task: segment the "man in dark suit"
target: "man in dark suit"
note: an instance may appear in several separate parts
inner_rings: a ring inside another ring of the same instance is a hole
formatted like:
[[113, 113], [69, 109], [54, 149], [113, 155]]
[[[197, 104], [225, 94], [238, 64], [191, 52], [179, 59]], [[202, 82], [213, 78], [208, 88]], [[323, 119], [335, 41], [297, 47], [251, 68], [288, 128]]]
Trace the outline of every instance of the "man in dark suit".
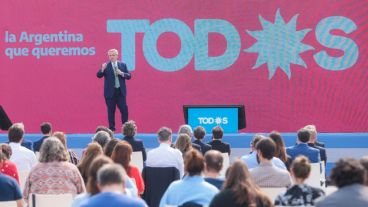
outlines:
[[143, 161], [146, 161], [146, 151], [142, 140], [137, 139], [136, 140], [134, 136], [135, 136], [137, 132], [137, 128], [136, 123], [132, 120], [128, 120], [130, 121], [125, 122], [122, 128], [123, 140], [128, 142], [131, 145], [134, 152], [137, 151], [141, 151], [142, 153]]
[[222, 142], [223, 133], [223, 129], [219, 126], [217, 126], [212, 129], [212, 138], [213, 140], [207, 144], [211, 145], [211, 146], [213, 150], [217, 150], [221, 152], [222, 153], [228, 153], [230, 156], [231, 150], [230, 146], [228, 143]]
[[303, 128], [306, 129], [309, 131], [310, 135], [310, 140], [307, 145], [313, 148], [318, 149], [320, 152], [320, 157], [321, 161], [324, 161], [325, 166], [327, 162], [327, 158], [326, 149], [322, 147], [317, 145], [316, 142], [317, 133], [316, 128], [314, 125], [308, 125]]
[[109, 49], [108, 54], [110, 61], [109, 63], [103, 63], [101, 69], [97, 73], [97, 77], [100, 78], [104, 77], [104, 96], [108, 111], [108, 115], [109, 127], [112, 131], [115, 131], [115, 115], [116, 105], [119, 109], [121, 114], [121, 120], [124, 124], [128, 119], [128, 107], [126, 101], [126, 95], [127, 93], [125, 80], [131, 80], [131, 75], [127, 69], [126, 64], [118, 61], [118, 51], [115, 49]]
[[310, 147], [307, 145], [310, 139], [310, 135], [309, 131], [303, 128], [299, 130], [297, 134], [298, 138], [297, 141], [297, 145], [290, 147], [289, 146], [286, 150], [288, 155], [290, 155], [293, 161], [297, 156], [302, 155], [303, 155], [309, 158], [309, 160], [313, 163], [318, 163], [320, 160], [320, 154], [319, 150], [314, 148]]
[[33, 144], [33, 148], [34, 152], [39, 152], [42, 144], [45, 139], [51, 136], [52, 132], [52, 127], [51, 123], [47, 122], [43, 122], [42, 124], [41, 122], [40, 128], [43, 135], [42, 138], [37, 141], [36, 140]]
[[205, 129], [201, 126], [199, 126], [194, 129], [194, 136], [195, 140], [193, 142], [201, 147], [201, 151], [203, 155], [205, 155], [207, 151], [211, 150], [212, 149], [211, 145], [202, 142], [202, 141], [204, 138], [206, 133]]

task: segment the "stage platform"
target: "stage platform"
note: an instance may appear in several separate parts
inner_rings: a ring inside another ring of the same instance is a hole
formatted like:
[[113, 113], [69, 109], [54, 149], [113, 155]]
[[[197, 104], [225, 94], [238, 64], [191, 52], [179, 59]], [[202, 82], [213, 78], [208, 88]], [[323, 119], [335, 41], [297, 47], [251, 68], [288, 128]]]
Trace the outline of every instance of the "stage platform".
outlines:
[[[327, 160], [326, 171], [328, 175], [335, 162], [341, 157], [350, 157], [359, 159], [363, 156], [368, 156], [368, 133], [318, 133], [318, 141], [324, 142], [327, 149]], [[250, 152], [250, 142], [254, 133], [240, 133], [238, 134], [225, 134], [223, 140], [231, 145], [232, 152], [231, 153], [231, 161]], [[75, 150], [80, 157], [82, 151], [91, 140], [93, 134], [67, 134], [68, 141], [67, 142], [69, 148]], [[144, 141], [145, 147], [149, 150], [158, 146], [156, 134], [138, 134], [136, 137]], [[291, 146], [295, 144], [296, 140], [296, 133], [282, 133], [286, 146]], [[26, 134], [25, 138], [32, 141], [38, 140], [41, 136], [41, 134]], [[8, 141], [7, 134], [0, 134], [0, 142], [4, 142]], [[210, 141], [212, 135], [206, 135], [205, 142]], [[115, 134], [116, 138], [122, 138], [122, 134]], [[176, 134], [174, 134], [174, 139], [176, 138]]]

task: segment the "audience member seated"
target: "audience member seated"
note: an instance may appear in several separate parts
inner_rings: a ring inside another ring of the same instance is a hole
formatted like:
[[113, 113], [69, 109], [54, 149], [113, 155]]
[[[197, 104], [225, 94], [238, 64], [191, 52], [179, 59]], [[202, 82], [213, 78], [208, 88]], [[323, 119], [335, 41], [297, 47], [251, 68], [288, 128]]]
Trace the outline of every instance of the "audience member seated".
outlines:
[[112, 130], [105, 126], [100, 125], [100, 126], [97, 127], [95, 133], [98, 133], [100, 131], [104, 131], [108, 133], [111, 139], [114, 138], [114, 134]]
[[368, 207], [368, 186], [364, 186], [365, 178], [365, 171], [363, 167], [358, 160], [347, 158], [338, 160], [335, 166], [332, 170], [330, 176], [333, 183], [338, 187], [337, 191], [325, 197], [321, 201], [317, 201], [316, 207], [345, 207], [349, 206], [360, 207]]
[[313, 148], [318, 149], [320, 153], [320, 160], [323, 161], [324, 161], [325, 166], [327, 162], [327, 158], [326, 149], [322, 147], [315, 144], [316, 142], [317, 133], [316, 128], [314, 125], [308, 125], [304, 127], [304, 129], [308, 130], [310, 134], [310, 139], [308, 143], [308, 147], [309, 146]]
[[98, 132], [93, 136], [92, 141], [97, 143], [102, 147], [100, 148], [104, 148], [104, 147], [111, 139], [110, 135], [106, 132], [104, 131], [100, 131]]
[[214, 196], [218, 191], [216, 187], [206, 182], [201, 175], [204, 169], [204, 159], [200, 152], [196, 150], [190, 150], [185, 156], [185, 170], [187, 174], [182, 180], [172, 182], [161, 199], [160, 207], [164, 207], [168, 205], [172, 205], [177, 206], [190, 202], [194, 204], [205, 206], [208, 205]]
[[222, 153], [228, 153], [230, 156], [231, 150], [230, 146], [229, 144], [222, 141], [223, 133], [224, 133], [222, 128], [219, 126], [215, 126], [212, 130], [212, 141], [208, 143], [211, 147], [213, 150], [217, 150], [221, 152]]
[[98, 156], [103, 154], [103, 152], [101, 146], [97, 143], [94, 142], [89, 144], [88, 145], [83, 154], [80, 162], [77, 166], [80, 173], [81, 174], [85, 184], [86, 183], [88, 182], [88, 170], [90, 165], [94, 158]]
[[10, 161], [11, 161], [16, 164], [18, 170], [21, 171], [30, 171], [32, 167], [33, 167], [37, 164], [37, 160], [35, 155], [34, 152], [20, 145], [21, 141], [22, 142], [24, 134], [24, 125], [21, 123], [15, 123], [9, 128], [8, 132], [9, 146], [11, 147], [12, 151], [12, 155], [10, 159]]
[[115, 147], [112, 154], [111, 158], [114, 162], [123, 166], [128, 176], [132, 179], [133, 179], [136, 184], [138, 191], [139, 195], [143, 194], [145, 186], [140, 172], [138, 168], [130, 163], [132, 154], [132, 148], [130, 144], [128, 142], [124, 141], [120, 141]]
[[309, 128], [313, 128], [315, 132], [315, 137], [312, 139], [314, 139], [314, 143], [315, 145], [320, 147], [325, 148], [325, 144], [323, 142], [319, 142], [317, 138], [317, 133], [316, 126], [314, 125], [308, 125], [304, 127]]
[[324, 196], [324, 192], [318, 188], [312, 187], [304, 183], [309, 176], [311, 171], [311, 165], [309, 161], [305, 156], [301, 155], [296, 158], [293, 162], [291, 166], [291, 174], [293, 178], [294, 185], [287, 190], [284, 194], [278, 196], [275, 201], [275, 205], [280, 206], [315, 206], [314, 200], [322, 196]]
[[[188, 125], [184, 124], [186, 125], [181, 125], [179, 128], [178, 132], [178, 136], [179, 134], [183, 134], [183, 133], [188, 135], [190, 138], [191, 140], [193, 136], [193, 132], [192, 129], [190, 125]], [[198, 144], [194, 143], [192, 143], [192, 147], [200, 152], [201, 152], [201, 148]]]
[[121, 141], [121, 140], [116, 138], [112, 138], [105, 146], [103, 149], [105, 155], [109, 157], [111, 157], [113, 150], [117, 143]]
[[142, 140], [136, 139], [135, 136], [137, 133], [137, 128], [136, 123], [132, 120], [127, 121], [129, 122], [125, 122], [122, 128], [123, 140], [127, 142], [132, 146], [133, 152], [140, 151], [142, 152], [143, 161], [146, 161], [146, 151]]
[[2, 164], [0, 168], [0, 173], [2, 173], [9, 176], [15, 178], [19, 185], [19, 176], [17, 168], [15, 164], [16, 163], [11, 162], [10, 160], [11, 154], [12, 156], [12, 151], [9, 145], [7, 144], [1, 144], [0, 147], [0, 153], [4, 154], [3, 155], [0, 159], [0, 161]]
[[[252, 139], [251, 144], [250, 142], [251, 150], [250, 154], [242, 156], [241, 159], [247, 166], [248, 169], [252, 169], [259, 166], [259, 159], [257, 155], [256, 146], [257, 143], [262, 139], [266, 138], [266, 137], [260, 134], [255, 134]], [[287, 169], [284, 163], [278, 158], [277, 157], [273, 157], [271, 161], [277, 167], [281, 169]]]
[[365, 174], [366, 174], [365, 184], [368, 186], [368, 156], [364, 156], [361, 160], [360, 158], [360, 162], [364, 168], [366, 172]]
[[221, 153], [219, 151], [215, 150], [208, 150], [204, 157], [205, 161], [205, 168], [204, 173], [205, 177], [205, 181], [213, 185], [219, 189], [220, 191], [222, 188], [222, 184], [223, 186], [224, 179], [220, 177], [220, 171], [222, 170], [223, 166], [223, 157]]
[[33, 143], [33, 151], [35, 152], [39, 152], [42, 144], [44, 140], [52, 135], [52, 127], [51, 123], [47, 122], [43, 122], [42, 124], [41, 122], [40, 128], [42, 135], [43, 135], [41, 139], [38, 140]]
[[308, 143], [310, 139], [310, 134], [308, 130], [304, 129], [300, 129], [297, 133], [297, 137], [298, 137], [297, 141], [297, 145], [290, 147], [287, 148], [287, 154], [291, 156], [292, 160], [294, 160], [297, 156], [302, 155], [306, 156], [312, 163], [318, 163], [320, 160], [320, 154], [319, 150], [308, 146]]
[[207, 144], [201, 141], [205, 138], [206, 132], [204, 128], [201, 126], [199, 126], [195, 128], [193, 133], [194, 135], [194, 139], [193, 143], [198, 144], [200, 146], [200, 150], [204, 156], [206, 153], [206, 152], [212, 149], [211, 145]]
[[269, 138], [264, 138], [259, 140], [256, 146], [257, 153], [260, 162], [259, 166], [252, 169], [250, 169], [250, 173], [253, 179], [254, 183], [261, 187], [287, 187], [291, 185], [292, 181], [290, 175], [288, 171], [277, 167], [273, 164], [272, 159], [274, 156], [276, 148], [276, 144]]
[[191, 141], [191, 139], [187, 134], [181, 133], [183, 134], [179, 134], [176, 140], [175, 147], [176, 149], [180, 150], [183, 156], [184, 157], [186, 153], [187, 152], [193, 149]]
[[263, 207], [269, 207], [273, 206], [272, 203], [266, 195], [262, 193], [258, 187], [253, 182], [246, 166], [241, 160], [237, 160], [230, 166], [227, 172], [226, 179], [224, 185], [224, 189], [214, 197], [209, 206], [210, 207], [242, 207], [246, 206]]
[[56, 137], [57, 138], [61, 141], [68, 153], [68, 161], [73, 164], [76, 165], [79, 163], [79, 160], [76, 154], [71, 150], [67, 148], [67, 138], [65, 134], [66, 133], [60, 132], [55, 132], [52, 136]]
[[269, 136], [275, 143], [276, 145], [276, 150], [275, 157], [280, 159], [285, 165], [288, 171], [289, 171], [292, 160], [290, 156], [286, 153], [286, 148], [282, 137], [280, 133], [276, 131], [272, 131]]
[[44, 141], [42, 145], [40, 150], [40, 154], [39, 163], [32, 169], [27, 179], [25, 184], [25, 188], [23, 194], [26, 201], [28, 200], [31, 193], [36, 194], [71, 194], [76, 195], [85, 192], [85, 188], [83, 180], [76, 166], [68, 162], [67, 161], [67, 152], [64, 147], [60, 140], [54, 137], [50, 137]]
[[157, 134], [158, 134], [158, 142], [160, 143], [159, 147], [153, 149], [148, 152], [147, 155], [146, 166], [151, 167], [176, 167], [179, 171], [180, 172], [180, 176], [181, 178], [184, 174], [184, 164], [182, 154], [178, 149], [175, 149], [171, 147], [170, 146], [172, 142], [172, 131], [171, 129], [166, 127], [161, 127], [163, 128], [160, 128]]
[[124, 191], [125, 187], [125, 180], [126, 174], [124, 170], [120, 165], [116, 164], [106, 164], [99, 169], [97, 173], [97, 185], [99, 188], [100, 192], [81, 204], [81, 207], [99, 207], [104, 206], [115, 207], [119, 206], [140, 207], [147, 207], [144, 201], [138, 198], [132, 197], [127, 196]]

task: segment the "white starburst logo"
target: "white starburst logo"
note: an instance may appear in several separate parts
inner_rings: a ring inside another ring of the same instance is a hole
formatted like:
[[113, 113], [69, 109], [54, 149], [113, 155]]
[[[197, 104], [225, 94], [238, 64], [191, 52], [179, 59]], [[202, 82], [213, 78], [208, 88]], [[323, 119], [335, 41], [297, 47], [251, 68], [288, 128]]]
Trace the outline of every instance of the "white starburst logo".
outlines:
[[308, 50], [314, 49], [314, 47], [301, 43], [305, 36], [311, 29], [304, 29], [296, 32], [296, 23], [298, 14], [292, 17], [292, 18], [287, 24], [283, 19], [278, 8], [276, 15], [274, 24], [266, 20], [261, 15], [259, 18], [263, 28], [263, 30], [257, 31], [248, 31], [246, 32], [258, 41], [249, 48], [244, 50], [247, 52], [258, 52], [258, 58], [256, 63], [253, 67], [253, 69], [257, 68], [267, 62], [269, 73], [269, 80], [273, 77], [278, 67], [286, 73], [289, 79], [291, 78], [290, 64], [295, 64], [300, 65], [306, 68], [306, 64], [299, 55], [299, 54]]

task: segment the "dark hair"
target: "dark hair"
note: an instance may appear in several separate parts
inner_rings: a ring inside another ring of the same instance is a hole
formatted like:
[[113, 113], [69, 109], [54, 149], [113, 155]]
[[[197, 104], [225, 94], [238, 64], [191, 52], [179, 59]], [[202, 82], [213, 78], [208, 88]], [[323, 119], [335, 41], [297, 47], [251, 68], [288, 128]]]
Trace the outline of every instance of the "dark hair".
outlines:
[[221, 139], [223, 136], [223, 129], [219, 126], [215, 126], [212, 130], [212, 135], [214, 139]]
[[130, 170], [130, 166], [131, 156], [133, 151], [131, 146], [128, 142], [124, 141], [121, 141], [117, 143], [112, 153], [111, 158], [114, 162], [123, 166], [126, 172], [129, 172]]
[[294, 161], [292, 162], [291, 166], [291, 170], [296, 178], [305, 179], [307, 179], [311, 171], [311, 165], [308, 158], [302, 155], [301, 155], [297, 157], [296, 157]]
[[125, 184], [125, 182], [124, 178], [126, 175], [126, 173], [123, 167], [117, 164], [106, 164], [99, 169], [97, 173], [97, 182], [102, 186], [106, 186], [112, 184]]
[[5, 144], [1, 144], [1, 149], [0, 151], [5, 155], [4, 159], [5, 158], [9, 160], [12, 154], [12, 150], [10, 146], [9, 145], [4, 143]]
[[122, 133], [124, 136], [133, 137], [135, 136], [137, 128], [136, 123], [132, 120], [130, 120], [126, 122], [123, 125], [122, 129]]
[[96, 133], [100, 131], [104, 131], [108, 133], [111, 139], [112, 138], [114, 137], [114, 135], [113, 131], [108, 128], [105, 126], [100, 125], [100, 126], [97, 127], [95, 133]]
[[366, 179], [365, 181], [367, 186], [368, 184], [368, 156], [364, 156], [364, 157], [360, 159], [360, 162], [362, 166], [363, 166], [365, 170]]
[[168, 141], [170, 138], [172, 134], [172, 130], [170, 128], [166, 127], [161, 127], [158, 131], [157, 133], [158, 135], [159, 140], [162, 141]]
[[357, 183], [360, 184], [364, 184], [365, 178], [365, 172], [364, 168], [360, 163], [359, 161], [351, 158], [342, 158], [337, 161], [335, 167], [332, 169], [330, 177], [334, 184], [340, 188], [346, 186]]
[[43, 122], [42, 124], [41, 122], [40, 129], [43, 135], [44, 134], [49, 134], [51, 132], [52, 128], [52, 127], [51, 123], [47, 122]]
[[220, 172], [223, 166], [223, 159], [222, 155], [219, 151], [215, 150], [211, 150], [207, 151], [204, 157], [206, 165], [206, 170], [209, 171]]
[[194, 137], [197, 139], [201, 140], [205, 137], [206, 133], [205, 129], [201, 126], [197, 126], [194, 130]]
[[304, 143], [307, 143], [310, 139], [310, 132], [306, 129], [303, 128], [301, 129], [297, 132], [298, 140]]
[[280, 133], [276, 131], [272, 131], [269, 136], [275, 143], [276, 144], [275, 157], [277, 157], [285, 163], [289, 160], [288, 159], [284, 142], [282, 137]]
[[91, 163], [94, 159], [96, 157], [103, 154], [103, 152], [101, 146], [97, 143], [89, 143], [87, 147], [84, 152], [84, 153], [80, 162], [77, 166], [83, 178], [85, 183], [87, 183], [88, 179], [88, 170]]
[[188, 172], [189, 176], [200, 175], [204, 169], [204, 159], [201, 153], [196, 150], [191, 150], [185, 154], [184, 164], [185, 166], [185, 171]]
[[274, 157], [276, 148], [276, 144], [275, 143], [272, 139], [268, 138], [264, 138], [259, 141], [256, 146], [256, 149], [260, 151], [260, 152], [264, 158], [270, 160]]
[[116, 146], [116, 144], [121, 140], [114, 138], [113, 138], [109, 141], [108, 141], [104, 147], [104, 154], [109, 157], [111, 157], [113, 151], [115, 146]]
[[113, 162], [110, 158], [103, 155], [100, 155], [93, 160], [88, 171], [88, 181], [86, 185], [86, 190], [92, 195], [94, 195], [100, 192], [100, 191], [97, 186], [97, 173], [100, 168], [107, 164], [112, 164]]
[[21, 123], [14, 123], [8, 130], [8, 136], [9, 142], [12, 142], [19, 143], [23, 137], [24, 133], [24, 125]]

